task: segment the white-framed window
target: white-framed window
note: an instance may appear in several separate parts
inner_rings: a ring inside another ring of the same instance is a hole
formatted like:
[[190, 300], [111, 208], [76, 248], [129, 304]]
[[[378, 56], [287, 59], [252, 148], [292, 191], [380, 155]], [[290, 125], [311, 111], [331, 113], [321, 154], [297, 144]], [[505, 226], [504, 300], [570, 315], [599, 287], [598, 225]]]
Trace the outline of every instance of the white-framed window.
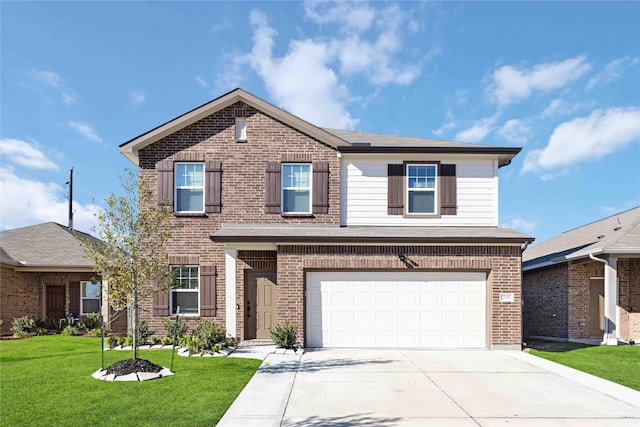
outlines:
[[236, 140], [241, 141], [246, 141], [247, 139], [246, 118], [238, 117], [237, 119], [236, 117], [235, 130], [235, 134]]
[[436, 214], [437, 202], [436, 194], [437, 190], [437, 164], [406, 164], [407, 188], [407, 213], [412, 214]]
[[100, 312], [100, 308], [101, 282], [83, 281], [80, 283], [81, 289], [81, 305], [80, 309], [82, 315], [90, 314], [94, 313], [97, 314]]
[[199, 315], [199, 297], [200, 279], [198, 266], [169, 266], [173, 274], [174, 286], [171, 290], [170, 295], [170, 314], [175, 316], [180, 306], [180, 315]]
[[204, 187], [205, 183], [204, 164], [203, 162], [180, 162], [175, 164], [175, 212], [204, 212]]
[[312, 169], [311, 164], [305, 163], [282, 163], [282, 213], [311, 213], [311, 201]]

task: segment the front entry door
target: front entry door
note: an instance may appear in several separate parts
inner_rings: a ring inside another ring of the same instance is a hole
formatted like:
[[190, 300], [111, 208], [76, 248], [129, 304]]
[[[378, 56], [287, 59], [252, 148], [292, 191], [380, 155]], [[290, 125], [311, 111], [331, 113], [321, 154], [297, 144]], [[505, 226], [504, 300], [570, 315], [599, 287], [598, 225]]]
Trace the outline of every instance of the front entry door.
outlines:
[[590, 315], [590, 337], [603, 337], [604, 331], [604, 325], [605, 321], [604, 316], [604, 279], [591, 278], [590, 281], [590, 304], [589, 309]]
[[270, 334], [269, 329], [276, 325], [277, 321], [277, 296], [276, 273], [272, 271], [267, 271], [259, 272], [251, 271], [246, 273], [245, 282], [245, 339], [266, 339], [270, 338]]
[[46, 316], [50, 319], [54, 320], [57, 323], [61, 319], [65, 317], [65, 286], [58, 286], [48, 285], [46, 288], [46, 296], [47, 294], [46, 303]]

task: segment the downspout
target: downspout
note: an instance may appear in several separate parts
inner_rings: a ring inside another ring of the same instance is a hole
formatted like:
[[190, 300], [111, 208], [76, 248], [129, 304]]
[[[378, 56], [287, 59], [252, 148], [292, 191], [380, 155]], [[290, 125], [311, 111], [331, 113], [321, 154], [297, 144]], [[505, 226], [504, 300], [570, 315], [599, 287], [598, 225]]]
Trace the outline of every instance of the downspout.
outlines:
[[[608, 277], [607, 270], [609, 266], [609, 262], [606, 260], [597, 257], [592, 254], [594, 253], [589, 253], [589, 258], [595, 261], [600, 262], [604, 264], [604, 272], [605, 282], [604, 284], [605, 288], [604, 293], [605, 291], [605, 313], [606, 311], [607, 302], [606, 298], [607, 280]], [[605, 315], [605, 327], [603, 339], [600, 345], [607, 345], [608, 340], [607, 339], [609, 335], [610, 331], [610, 323], [613, 321]]]

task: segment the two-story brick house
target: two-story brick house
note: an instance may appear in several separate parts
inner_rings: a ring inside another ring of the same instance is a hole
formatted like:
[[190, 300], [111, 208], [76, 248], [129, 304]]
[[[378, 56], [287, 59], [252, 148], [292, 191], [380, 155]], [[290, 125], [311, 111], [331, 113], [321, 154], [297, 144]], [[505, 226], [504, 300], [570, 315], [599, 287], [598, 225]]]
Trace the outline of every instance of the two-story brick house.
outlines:
[[299, 326], [299, 340], [307, 347], [410, 347], [519, 348], [521, 341], [521, 248], [533, 238], [498, 226], [498, 168], [508, 165], [520, 149], [319, 128], [238, 88], [121, 145], [119, 150], [139, 167], [139, 173], [155, 190], [158, 205], [169, 205], [175, 222], [182, 224], [170, 241], [167, 266], [177, 270], [176, 288], [148, 303], [147, 321], [158, 330], [162, 318], [175, 315], [177, 308], [195, 324], [200, 319], [210, 319], [225, 326], [228, 334], [241, 340], [268, 338], [270, 326], [290, 320]]

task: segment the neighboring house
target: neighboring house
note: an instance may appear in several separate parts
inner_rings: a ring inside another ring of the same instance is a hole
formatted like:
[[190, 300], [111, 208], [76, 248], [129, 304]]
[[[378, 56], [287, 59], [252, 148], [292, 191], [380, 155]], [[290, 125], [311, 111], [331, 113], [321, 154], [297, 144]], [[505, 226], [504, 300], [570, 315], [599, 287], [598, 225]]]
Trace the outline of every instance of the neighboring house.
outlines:
[[176, 288], [155, 298], [144, 315], [154, 330], [159, 329], [163, 318], [176, 316], [178, 306], [192, 328], [199, 320], [210, 319], [225, 326], [228, 334], [240, 340], [269, 338], [269, 327], [289, 321], [297, 325], [300, 342], [307, 347], [399, 347], [521, 348], [521, 247], [534, 239], [518, 232], [498, 227], [498, 168], [508, 165], [520, 149], [319, 128], [238, 88], [121, 145], [119, 150], [139, 167], [139, 174], [154, 189], [159, 207], [167, 204], [173, 213], [173, 221], [181, 226], [170, 241], [167, 264], [177, 272]]
[[566, 232], [527, 249], [523, 256], [523, 287], [525, 336], [549, 338], [614, 345], [620, 342], [640, 341], [640, 206]]
[[[0, 317], [2, 321], [2, 334], [9, 334], [13, 318], [28, 316], [34, 319], [49, 319], [56, 324], [72, 312], [81, 318], [86, 314], [99, 312], [101, 305], [100, 296], [101, 278], [94, 273], [92, 261], [84, 257], [84, 250], [75, 237], [76, 234], [89, 239], [98, 240], [89, 235], [52, 222], [0, 232]], [[126, 315], [116, 316], [112, 309], [106, 318], [108, 323], [111, 319], [110, 330], [117, 332], [126, 331], [127, 322]]]

